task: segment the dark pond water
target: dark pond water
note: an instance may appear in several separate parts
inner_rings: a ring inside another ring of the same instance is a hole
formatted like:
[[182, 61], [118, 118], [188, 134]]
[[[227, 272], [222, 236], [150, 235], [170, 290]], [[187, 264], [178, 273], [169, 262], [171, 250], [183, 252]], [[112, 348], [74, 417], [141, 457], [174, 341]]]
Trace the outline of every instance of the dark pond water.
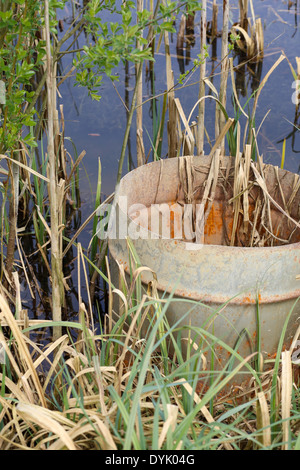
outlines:
[[[98, 156], [102, 163], [102, 189], [104, 194], [110, 194], [114, 189], [119, 159], [126, 123], [126, 111], [120, 97], [130, 103], [135, 80], [133, 64], [118, 67], [119, 82], [115, 83], [116, 90], [110, 81], [104, 80], [101, 102], [95, 102], [88, 98], [86, 90], [73, 87], [74, 78], [66, 82], [60, 89], [66, 122], [66, 135], [72, 138], [79, 152], [84, 149], [87, 153], [84, 159], [84, 165], [90, 182], [82, 169], [82, 194], [91, 199], [90, 189], [95, 194], [96, 186]], [[292, 171], [299, 171], [300, 134], [293, 125], [295, 118], [295, 105], [292, 101], [293, 90], [292, 85], [294, 80], [287, 61], [283, 61], [276, 69], [267, 82], [259, 98], [256, 119], [257, 129], [268, 110], [270, 111], [262, 126], [258, 135], [259, 149], [266, 162], [279, 165], [281, 160], [282, 140], [286, 138], [286, 158], [285, 167]], [[250, 64], [236, 74], [237, 85], [243, 82], [245, 96], [239, 95], [241, 105], [245, 102], [283, 51], [296, 70], [296, 56], [300, 55], [300, 34], [298, 25], [300, 10], [299, 1], [267, 0], [253, 0], [255, 16], [262, 19], [264, 34], [264, 57], [260, 64]], [[198, 98], [198, 70], [189, 79], [188, 84], [195, 83], [195, 85], [176, 91], [176, 95], [180, 100], [187, 117]], [[164, 56], [164, 48], [163, 43], [155, 57], [155, 93], [160, 94], [167, 89]], [[148, 134], [152, 136], [151, 102], [144, 104], [143, 112], [144, 140], [146, 155], [151, 146]], [[220, 75], [219, 59], [213, 61], [209, 58], [207, 62], [207, 75], [218, 91]], [[176, 53], [177, 34], [170, 35], [172, 60], [175, 83], [179, 77], [181, 65]], [[207, 99], [206, 104], [206, 126], [210, 139], [214, 138], [214, 104]], [[190, 50], [191, 62], [196, 58], [200, 51], [200, 12], [195, 16], [195, 44]], [[129, 150], [127, 154], [132, 162], [131, 168], [136, 165], [135, 121], [133, 120]], [[144, 101], [151, 97], [151, 88], [148, 75], [144, 72]], [[235, 0], [231, 5], [230, 18], [232, 24], [240, 19], [236, 1]], [[228, 79], [228, 90], [227, 109], [229, 116], [234, 117], [234, 111], [231, 98], [231, 83]], [[60, 14], [68, 24], [72, 10], [68, 2], [65, 11]], [[216, 0], [219, 7], [218, 25], [220, 29], [222, 22], [222, 1]], [[212, 11], [212, 2], [208, 2], [207, 17], [211, 21]], [[70, 55], [62, 61], [62, 69], [67, 70]], [[217, 39], [217, 56], [220, 57], [221, 39]], [[124, 174], [130, 168], [127, 157], [123, 170]], [[163, 155], [167, 153], [166, 139], [163, 141]], [[234, 65], [239, 64], [240, 57], [235, 55]], [[183, 65], [187, 71], [192, 67], [191, 63]], [[155, 101], [162, 107], [162, 96]], [[208, 143], [205, 148], [207, 153], [210, 147]], [[179, 29], [179, 18], [175, 27]], [[208, 51], [211, 57], [212, 51], [210, 47]]]
[[[102, 200], [114, 191], [120, 155], [126, 124], [126, 111], [122, 99], [130, 104], [135, 80], [135, 72], [133, 64], [123, 64], [118, 68], [119, 80], [114, 87], [110, 80], [104, 79], [101, 102], [92, 101], [84, 88], [74, 87], [74, 77], [65, 81], [59, 90], [61, 95], [58, 104], [63, 104], [65, 120], [65, 134], [75, 145], [78, 153], [85, 149], [86, 155], [80, 168], [81, 212], [81, 223], [93, 211], [97, 184], [98, 159], [100, 156], [102, 167]], [[299, 126], [298, 118], [295, 114], [295, 105], [292, 101], [292, 95], [295, 90], [292, 86], [294, 80], [288, 63], [285, 59], [276, 69], [267, 82], [259, 98], [256, 119], [257, 129], [269, 110], [258, 135], [259, 150], [265, 162], [280, 165], [283, 138], [286, 138], [286, 153], [285, 168], [294, 172], [299, 172], [300, 134], [294, 125]], [[296, 70], [296, 56], [300, 55], [300, 34], [298, 25], [300, 9], [298, 1], [268, 0], [253, 0], [255, 16], [262, 19], [264, 35], [264, 59], [259, 63], [249, 64], [235, 74], [240, 101], [242, 106], [283, 51]], [[170, 36], [171, 43], [172, 65], [176, 82], [183, 70], [192, 68], [192, 62], [200, 52], [200, 12], [195, 16], [194, 44], [189, 51], [190, 57], [189, 63], [184, 50], [184, 60], [177, 57], [176, 50], [177, 33]], [[180, 100], [187, 117], [198, 98], [198, 88], [199, 70], [189, 78], [188, 87], [176, 91], [176, 95]], [[158, 95], [167, 89], [164, 54], [164, 44], [155, 55], [155, 93]], [[221, 41], [219, 37], [216, 44], [217, 58], [212, 60], [212, 48], [208, 50], [210, 57], [207, 61], [207, 76], [219, 90], [220, 74], [219, 58], [221, 50]], [[152, 108], [150, 100], [143, 107], [144, 142], [146, 155], [151, 147], [150, 136], [152, 136]], [[134, 119], [123, 169], [123, 174], [136, 166], [136, 152], [135, 121]], [[207, 100], [205, 121], [208, 134], [213, 141], [215, 108], [211, 100]], [[67, 1], [65, 9], [59, 13], [66, 31], [72, 19], [72, 3]], [[144, 72], [144, 86], [143, 97], [145, 101], [152, 97], [151, 86], [148, 75]], [[62, 59], [59, 65], [61, 74], [68, 72], [72, 59], [72, 53]], [[234, 110], [231, 97], [232, 91], [229, 78], [227, 97], [227, 111], [230, 117], [234, 117]], [[231, 3], [230, 18], [232, 24], [239, 20], [238, 2]], [[91, 225], [77, 239], [87, 248], [91, 235]], [[73, 276], [73, 285], [76, 286], [76, 263], [72, 262], [72, 256], [77, 257], [75, 252], [70, 254], [69, 268]], [[222, 1], [216, 0], [219, 7], [218, 25], [220, 30], [222, 22]], [[207, 15], [209, 21], [212, 16], [212, 2], [208, 2]], [[73, 48], [78, 48], [86, 41], [83, 34]], [[167, 143], [164, 137], [162, 154], [167, 155]], [[67, 148], [74, 157], [73, 145], [67, 141]], [[238, 64], [241, 59], [239, 55], [234, 55], [234, 65]], [[162, 106], [162, 95], [156, 99], [157, 106]], [[74, 292], [74, 305], [70, 308], [77, 312], [76, 297]], [[210, 146], [206, 141], [205, 152], [209, 152]], [[79, 219], [73, 231], [81, 224]], [[179, 17], [175, 25], [178, 32]], [[33, 311], [37, 312], [37, 306], [32, 306]]]

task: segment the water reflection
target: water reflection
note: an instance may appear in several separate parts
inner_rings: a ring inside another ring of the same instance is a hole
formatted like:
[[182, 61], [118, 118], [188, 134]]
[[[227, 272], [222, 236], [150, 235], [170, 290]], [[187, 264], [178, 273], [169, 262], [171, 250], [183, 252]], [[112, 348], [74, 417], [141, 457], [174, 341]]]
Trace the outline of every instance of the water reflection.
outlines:
[[[292, 130], [286, 136], [282, 138], [277, 141], [278, 144], [283, 144], [284, 141], [288, 141], [290, 138], [291, 142], [291, 146], [293, 153], [297, 153], [296, 154], [300, 153], [300, 150], [296, 150], [296, 144], [297, 138], [299, 134], [300, 129], [299, 116], [300, 116], [299, 105], [295, 105], [295, 111], [294, 120], [292, 124]], [[300, 170], [300, 164], [299, 166], [298, 173]]]
[[191, 56], [191, 49], [195, 46], [196, 42], [195, 33], [194, 34], [195, 28], [195, 24], [194, 26], [195, 20], [195, 15], [189, 14], [188, 16], [187, 14], [186, 25], [186, 31], [185, 35], [186, 45], [186, 60], [185, 62], [186, 66], [190, 66]]
[[263, 65], [263, 60], [261, 60], [254, 62], [247, 60], [246, 54], [242, 53], [242, 52], [236, 55], [237, 63], [235, 66], [235, 84], [238, 95], [244, 97], [248, 97], [254, 93], [258, 88], [260, 84], [261, 80]]
[[295, 30], [292, 36], [293, 37], [296, 35], [298, 26], [298, 18], [299, 14], [298, 5], [298, 0], [293, 1], [289, 0], [288, 3], [288, 9], [290, 12], [293, 6], [294, 8], [294, 22]]
[[195, 15], [189, 14], [187, 16], [183, 15], [181, 16], [179, 28], [177, 33], [176, 50], [177, 60], [179, 68], [180, 73], [183, 74], [185, 73], [186, 69], [190, 64], [191, 60], [191, 50], [195, 45], [196, 41], [194, 31], [194, 21]]

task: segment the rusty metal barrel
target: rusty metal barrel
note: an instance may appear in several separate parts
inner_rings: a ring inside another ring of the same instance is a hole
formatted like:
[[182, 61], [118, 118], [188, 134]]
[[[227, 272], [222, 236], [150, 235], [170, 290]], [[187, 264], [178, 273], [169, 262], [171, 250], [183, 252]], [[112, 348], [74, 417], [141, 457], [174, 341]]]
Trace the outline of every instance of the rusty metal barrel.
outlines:
[[[252, 246], [244, 246], [247, 240], [241, 223], [235, 246], [231, 246], [230, 238], [233, 228], [233, 206], [235, 162], [233, 158], [221, 157], [219, 168], [219, 176], [209, 214], [206, 219], [202, 243], [192, 243], [183, 239], [153, 236], [147, 224], [140, 224], [140, 236], [132, 240], [142, 265], [151, 268], [157, 275], [157, 287], [160, 294], [165, 296], [172, 292], [176, 302], [170, 302], [166, 316], [171, 326], [178, 322], [182, 325], [188, 325], [195, 330], [199, 327], [210, 332], [245, 358], [256, 351], [258, 339], [260, 349], [266, 357], [272, 357], [276, 352], [285, 323], [289, 319], [284, 340], [284, 347], [289, 346], [299, 324], [300, 312], [300, 281], [297, 277], [300, 273], [300, 229], [296, 222], [300, 219], [300, 192], [298, 175], [267, 165], [263, 165], [263, 175], [267, 194], [255, 182], [248, 188], [249, 216], [248, 226], [252, 229]], [[126, 201], [126, 208], [121, 208], [128, 227], [137, 221], [131, 214], [136, 213], [138, 203], [148, 208], [153, 205], [181, 203], [182, 208], [186, 200], [186, 191], [180, 170], [182, 162], [180, 157], [147, 164], [125, 175], [121, 181], [116, 202]], [[113, 284], [118, 285], [118, 264], [122, 264], [129, 275], [128, 249], [125, 237], [115, 237], [109, 238], [109, 249], [112, 266]], [[192, 158], [193, 171], [192, 175], [195, 200], [202, 201], [212, 160], [210, 156]], [[220, 343], [213, 346], [221, 365], [226, 364], [231, 354]], [[259, 199], [268, 209], [274, 237], [269, 235], [264, 213], [257, 211]], [[146, 271], [141, 274], [144, 285], [153, 279], [151, 273]], [[255, 232], [255, 224], [263, 229]], [[289, 208], [288, 216], [283, 212]]]

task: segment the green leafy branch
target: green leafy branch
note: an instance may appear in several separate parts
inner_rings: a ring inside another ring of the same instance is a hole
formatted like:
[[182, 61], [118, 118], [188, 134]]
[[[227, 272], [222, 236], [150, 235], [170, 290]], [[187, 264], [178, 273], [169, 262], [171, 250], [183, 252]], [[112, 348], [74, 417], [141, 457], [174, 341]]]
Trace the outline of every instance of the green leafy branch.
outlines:
[[[135, 2], [129, 1], [124, 2], [118, 10], [115, 1], [111, 0], [107, 3], [99, 0], [93, 0], [90, 4], [85, 15], [86, 27], [86, 34], [94, 40], [82, 49], [82, 51], [78, 51], [73, 63], [77, 70], [76, 79], [76, 84], [87, 88], [90, 96], [98, 101], [101, 97], [99, 91], [104, 74], [113, 80], [119, 79], [115, 71], [121, 62], [129, 61], [135, 63], [154, 60], [151, 47], [151, 40], [154, 35], [167, 31], [175, 32], [174, 23], [175, 16], [182, 10], [186, 14], [201, 9], [199, 2], [189, 0], [184, 2], [170, 1], [165, 3], [158, 1], [156, 15], [145, 9], [141, 12], [136, 12]], [[100, 14], [104, 10], [121, 16], [119, 21], [103, 21]], [[151, 28], [152, 35], [150, 39], [143, 38], [142, 33], [146, 28]], [[136, 47], [137, 40], [141, 44], [142, 49]]]

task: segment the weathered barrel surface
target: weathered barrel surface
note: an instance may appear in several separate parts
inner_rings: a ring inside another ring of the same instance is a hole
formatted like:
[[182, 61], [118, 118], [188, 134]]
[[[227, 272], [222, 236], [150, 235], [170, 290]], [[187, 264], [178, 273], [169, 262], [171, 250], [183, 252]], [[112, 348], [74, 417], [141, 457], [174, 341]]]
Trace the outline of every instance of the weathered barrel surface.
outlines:
[[[244, 358], [255, 351], [259, 336], [261, 350], [268, 356], [275, 354], [286, 320], [290, 316], [284, 344], [288, 346], [299, 324], [300, 304], [297, 300], [300, 295], [300, 280], [296, 279], [300, 272], [300, 229], [270, 202], [270, 209], [272, 216], [273, 232], [277, 234], [272, 246], [245, 247], [242, 240], [239, 246], [226, 246], [232, 229], [232, 206], [228, 202], [232, 196], [232, 177], [234, 170], [234, 160], [228, 157], [223, 157], [220, 166], [221, 179], [216, 189], [213, 206], [205, 227], [203, 246], [176, 239], [152, 239], [147, 226], [142, 228], [143, 238], [138, 238], [133, 241], [141, 263], [156, 272], [160, 295], [173, 292], [175, 298], [183, 301], [171, 302], [167, 314], [170, 326], [178, 321], [195, 329], [199, 327], [206, 328], [232, 348], [242, 339], [238, 345], [238, 351]], [[184, 201], [184, 190], [180, 179], [178, 159], [169, 159], [140, 167], [126, 175], [121, 181], [117, 198], [125, 197], [129, 211], [133, 204], [144, 204], [147, 208], [154, 204], [172, 203], [179, 200]], [[295, 191], [297, 175], [266, 165], [263, 170], [270, 196], [282, 207], [292, 198], [293, 203], [289, 213], [291, 218], [299, 220], [300, 191]], [[109, 246], [114, 284], [118, 283], [117, 263], [122, 263], [125, 271], [129, 272], [127, 245], [125, 239], [111, 238]], [[193, 178], [197, 201], [201, 201], [211, 161], [210, 157], [194, 157], [193, 163], [196, 168]], [[255, 202], [259, 194], [259, 188], [253, 185], [250, 196], [250, 212], [253, 216]], [[219, 351], [221, 364], [227, 361], [229, 354], [220, 345], [214, 349]], [[146, 285], [152, 279], [151, 272], [143, 272], [142, 279]], [[128, 225], [135, 223], [126, 213]], [[282, 243], [283, 238], [291, 243]]]

